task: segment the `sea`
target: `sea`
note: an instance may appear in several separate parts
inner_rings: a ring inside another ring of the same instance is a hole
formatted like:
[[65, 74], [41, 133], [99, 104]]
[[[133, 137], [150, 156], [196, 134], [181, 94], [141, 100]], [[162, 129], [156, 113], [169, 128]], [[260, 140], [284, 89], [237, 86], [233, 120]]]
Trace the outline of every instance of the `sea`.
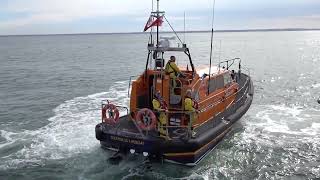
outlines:
[[[227, 59], [241, 58], [243, 70], [252, 77], [255, 89], [254, 100], [249, 110], [233, 127], [223, 140], [196, 167], [187, 167], [173, 164], [152, 162], [146, 165], [142, 156], [130, 156], [117, 163], [112, 163], [108, 160], [113, 153], [102, 149], [95, 137], [95, 125], [101, 121], [101, 100], [108, 99], [115, 104], [128, 106], [129, 102], [128, 93], [130, 77], [141, 74], [146, 67], [148, 34], [96, 34], [74, 35], [10, 36], [0, 36], [0, 180], [24, 180], [29, 179], [44, 180], [67, 179], [75, 180], [162, 179], [197, 180], [226, 179], [286, 179], [290, 180], [307, 179], [320, 179], [320, 104], [316, 103], [320, 95], [320, 31], [283, 31], [267, 32], [220, 32], [214, 34], [212, 63], [216, 64]], [[195, 67], [208, 66], [210, 57], [210, 33], [186, 33], [180, 34], [180, 39], [188, 44]], [[187, 57], [183, 54], [177, 54], [177, 63], [184, 68]], [[170, 37], [174, 34], [161, 34], [162, 36]], [[175, 39], [172, 45], [180, 45]], [[173, 54], [165, 53], [166, 58]]]

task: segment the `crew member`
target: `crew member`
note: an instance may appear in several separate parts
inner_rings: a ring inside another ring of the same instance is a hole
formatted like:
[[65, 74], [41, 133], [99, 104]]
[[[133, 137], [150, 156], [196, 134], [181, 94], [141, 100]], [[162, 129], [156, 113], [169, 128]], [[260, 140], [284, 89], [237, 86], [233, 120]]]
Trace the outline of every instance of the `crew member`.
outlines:
[[161, 98], [160, 92], [156, 92], [158, 93], [155, 93], [154, 98], [152, 102], [154, 111], [156, 111], [156, 115], [158, 118], [158, 129], [160, 136], [166, 139], [170, 139], [168, 134], [167, 125], [167, 119], [166, 115], [167, 107], [165, 102], [162, 97]]
[[236, 76], [234, 75], [236, 75], [234, 70], [231, 71], [231, 76], [232, 80], [237, 80], [235, 78]]
[[176, 60], [175, 56], [171, 56], [169, 61], [167, 63], [165, 68], [165, 72], [169, 75], [173, 82], [173, 88], [172, 88], [173, 90], [176, 86], [176, 79], [179, 74], [182, 74], [180, 70], [176, 64], [175, 65], [175, 60]]
[[194, 137], [195, 136], [195, 132], [193, 130], [193, 124], [195, 123], [196, 117], [196, 112], [198, 112], [196, 108], [197, 108], [196, 106], [196, 102], [192, 99], [191, 94], [191, 90], [187, 90], [186, 93], [186, 95], [184, 101], [184, 110], [185, 110], [187, 115], [189, 115], [189, 122], [188, 126], [190, 131], [191, 129], [192, 137]]

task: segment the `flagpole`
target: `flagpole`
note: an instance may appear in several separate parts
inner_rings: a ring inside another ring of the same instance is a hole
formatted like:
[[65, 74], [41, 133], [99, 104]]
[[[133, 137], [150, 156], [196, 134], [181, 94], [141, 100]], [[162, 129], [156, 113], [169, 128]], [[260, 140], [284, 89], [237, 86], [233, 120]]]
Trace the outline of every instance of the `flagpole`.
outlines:
[[[153, 44], [154, 43], [153, 40], [153, 27], [151, 27], [151, 33], [150, 31], [151, 39], [151, 43]], [[152, 0], [152, 13], [154, 10], [154, 0]], [[152, 16], [152, 20], [153, 22], [153, 18]]]
[[[159, 23], [157, 23], [157, 47], [159, 47]], [[157, 0], [157, 19], [159, 19], [159, 0]]]
[[213, 0], [212, 15], [212, 22], [211, 37], [211, 41], [210, 46], [211, 44], [210, 49], [211, 47], [210, 52], [210, 58], [209, 62], [210, 60], [209, 71], [209, 77], [207, 93], [209, 94], [210, 93], [210, 89], [211, 73], [212, 60], [213, 48], [213, 40], [214, 26], [215, 10], [215, 0]]

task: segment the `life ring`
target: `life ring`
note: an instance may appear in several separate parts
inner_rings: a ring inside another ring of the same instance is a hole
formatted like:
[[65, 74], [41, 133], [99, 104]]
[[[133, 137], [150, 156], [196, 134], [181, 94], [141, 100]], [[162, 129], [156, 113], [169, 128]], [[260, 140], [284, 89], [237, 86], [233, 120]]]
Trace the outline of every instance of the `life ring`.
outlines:
[[102, 118], [103, 122], [109, 123], [112, 124], [117, 124], [119, 120], [120, 114], [119, 116], [119, 111], [115, 105], [113, 104], [106, 104], [102, 109]]
[[156, 128], [157, 119], [154, 113], [149, 109], [145, 108], [138, 111], [138, 112], [136, 116], [136, 121], [139, 128], [143, 130], [152, 130]]

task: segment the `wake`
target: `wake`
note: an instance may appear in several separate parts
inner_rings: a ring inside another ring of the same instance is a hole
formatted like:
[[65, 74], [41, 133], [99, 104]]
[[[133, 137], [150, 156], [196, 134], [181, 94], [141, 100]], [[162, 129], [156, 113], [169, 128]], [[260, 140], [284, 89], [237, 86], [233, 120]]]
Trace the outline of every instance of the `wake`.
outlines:
[[24, 131], [16, 133], [1, 130], [0, 134], [6, 141], [0, 144], [0, 151], [11, 146], [27, 141], [30, 141], [23, 148], [13, 153], [3, 157], [0, 157], [0, 169], [16, 168], [22, 166], [33, 164], [38, 165], [43, 164], [45, 160], [51, 160], [69, 158], [82, 153], [88, 153], [100, 147], [99, 143], [95, 138], [95, 125], [101, 121], [101, 100], [108, 99], [115, 104], [128, 106], [129, 99], [127, 98], [128, 82], [124, 81], [122, 82], [116, 82], [107, 92], [103, 92], [86, 96], [87, 97], [78, 97], [64, 102], [53, 110], [55, 115], [48, 119], [49, 124], [39, 129], [31, 131]]

